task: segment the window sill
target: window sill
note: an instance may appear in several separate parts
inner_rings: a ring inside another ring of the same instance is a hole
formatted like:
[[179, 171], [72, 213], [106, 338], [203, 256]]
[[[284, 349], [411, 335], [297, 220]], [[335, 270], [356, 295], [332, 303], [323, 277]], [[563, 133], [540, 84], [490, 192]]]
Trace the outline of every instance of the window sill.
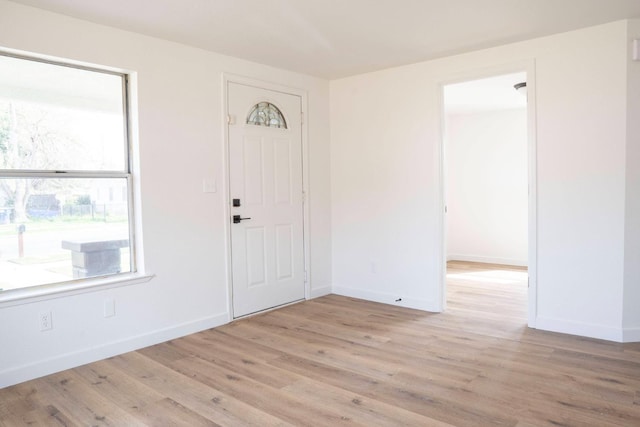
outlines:
[[149, 282], [156, 275], [152, 274], [131, 273], [112, 276], [95, 278], [77, 281], [46, 285], [34, 287], [4, 291], [0, 292], [0, 308], [31, 303], [81, 294]]

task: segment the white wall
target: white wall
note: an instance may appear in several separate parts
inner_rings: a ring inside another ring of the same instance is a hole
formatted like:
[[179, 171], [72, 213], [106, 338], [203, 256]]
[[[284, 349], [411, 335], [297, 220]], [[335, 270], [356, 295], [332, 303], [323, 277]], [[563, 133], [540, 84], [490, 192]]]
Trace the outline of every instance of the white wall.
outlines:
[[[141, 206], [145, 269], [157, 276], [147, 283], [42, 300], [25, 304], [0, 304], [0, 387], [16, 382], [228, 322], [227, 231], [223, 126], [222, 73], [232, 73], [305, 90], [308, 94], [308, 123], [310, 194], [311, 294], [329, 293], [331, 284], [331, 240], [329, 166], [329, 81], [267, 67], [185, 46], [94, 24], [0, 0], [0, 47], [31, 52], [136, 72], [139, 138]], [[50, 309], [53, 315], [54, 330], [42, 333], [38, 329], [37, 315]], [[115, 298], [116, 317], [103, 318], [103, 305], [106, 298]], [[215, 179], [219, 192], [212, 194], [202, 193], [202, 178]]]
[[528, 173], [527, 150], [527, 109], [480, 111], [475, 113], [446, 115], [446, 155], [447, 259], [527, 266], [528, 195], [527, 190]]
[[[537, 311], [534, 316], [538, 328], [617, 340], [621, 340], [624, 248], [627, 24], [623, 21], [591, 28], [417, 64], [331, 81], [331, 147], [334, 292], [382, 301], [413, 306], [429, 310], [438, 310], [442, 253], [439, 228], [440, 208], [440, 84], [467, 76], [477, 77], [513, 66], [515, 71], [523, 71], [519, 65], [535, 62], [535, 75], [531, 87], [537, 101]], [[371, 268], [371, 262], [377, 263], [375, 274]]]
[[[627, 106], [626, 185], [625, 246], [624, 295], [623, 294], [624, 310], [623, 326], [626, 340], [640, 341], [640, 119], [640, 61], [633, 61], [630, 53], [628, 57], [627, 79], [628, 83]], [[628, 40], [630, 51], [633, 39], [640, 39], [640, 20], [629, 21]]]

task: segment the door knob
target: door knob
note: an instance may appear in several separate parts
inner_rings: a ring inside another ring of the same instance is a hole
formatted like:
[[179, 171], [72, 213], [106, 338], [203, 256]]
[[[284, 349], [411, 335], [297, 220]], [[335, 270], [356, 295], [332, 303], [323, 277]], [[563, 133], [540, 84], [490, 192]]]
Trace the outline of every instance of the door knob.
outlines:
[[252, 219], [249, 217], [245, 218], [241, 218], [241, 215], [233, 215], [233, 223], [235, 224], [239, 223], [243, 220], [247, 220]]

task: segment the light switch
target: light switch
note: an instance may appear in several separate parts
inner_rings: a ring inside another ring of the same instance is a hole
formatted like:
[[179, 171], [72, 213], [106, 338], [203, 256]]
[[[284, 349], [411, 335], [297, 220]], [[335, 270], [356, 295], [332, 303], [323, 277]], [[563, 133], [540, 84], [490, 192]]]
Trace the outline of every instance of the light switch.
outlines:
[[217, 191], [217, 184], [215, 180], [209, 179], [203, 179], [203, 193], [216, 193]]

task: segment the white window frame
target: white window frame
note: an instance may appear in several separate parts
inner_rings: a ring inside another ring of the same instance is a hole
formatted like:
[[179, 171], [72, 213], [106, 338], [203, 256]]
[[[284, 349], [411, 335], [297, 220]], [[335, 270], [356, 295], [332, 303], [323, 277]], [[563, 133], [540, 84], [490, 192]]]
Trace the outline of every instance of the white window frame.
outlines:
[[0, 307], [16, 305], [68, 295], [73, 295], [95, 290], [101, 290], [147, 282], [155, 276], [142, 271], [141, 244], [135, 231], [140, 229], [140, 219], [136, 203], [139, 193], [134, 185], [133, 167], [134, 150], [133, 150], [131, 89], [132, 85], [130, 73], [91, 66], [71, 63], [60, 59], [41, 58], [35, 55], [13, 53], [0, 50], [0, 55], [21, 60], [31, 61], [99, 73], [119, 76], [122, 80], [122, 97], [123, 107], [125, 147], [123, 154], [125, 162], [123, 171], [35, 170], [14, 170], [0, 169], [0, 178], [51, 178], [60, 179], [75, 178], [94, 179], [125, 178], [127, 185], [128, 216], [130, 259], [130, 271], [103, 276], [98, 276], [86, 278], [76, 278], [66, 281], [50, 283], [0, 291]]

